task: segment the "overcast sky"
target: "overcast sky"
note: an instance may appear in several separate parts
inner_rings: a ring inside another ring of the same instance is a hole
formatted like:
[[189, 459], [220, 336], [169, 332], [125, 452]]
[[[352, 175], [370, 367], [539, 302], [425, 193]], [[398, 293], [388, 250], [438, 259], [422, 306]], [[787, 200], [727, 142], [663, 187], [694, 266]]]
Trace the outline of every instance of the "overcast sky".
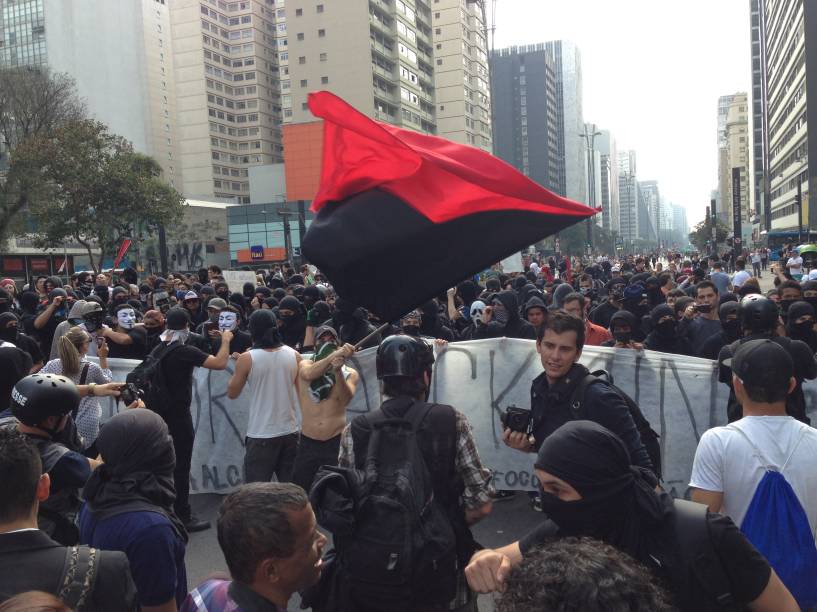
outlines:
[[[583, 71], [584, 120], [612, 131], [620, 149], [636, 149], [638, 180], [658, 180], [661, 193], [671, 202], [687, 207], [690, 228], [704, 217], [711, 190], [717, 188], [717, 97], [751, 89], [749, 6], [748, 0], [687, 0], [680, 2], [657, 0], [496, 0], [496, 48], [562, 39], [573, 41], [580, 47]], [[485, 0], [489, 11], [492, 0]]]

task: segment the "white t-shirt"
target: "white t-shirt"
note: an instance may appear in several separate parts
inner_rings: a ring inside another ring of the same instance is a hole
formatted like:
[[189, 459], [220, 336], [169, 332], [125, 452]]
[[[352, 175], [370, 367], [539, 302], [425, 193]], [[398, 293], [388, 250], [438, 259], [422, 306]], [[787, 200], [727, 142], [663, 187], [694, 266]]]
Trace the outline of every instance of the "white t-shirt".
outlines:
[[787, 266], [788, 267], [791, 263], [791, 267], [788, 268], [790, 273], [793, 275], [796, 274], [803, 274], [802, 265], [803, 261], [801, 256], [795, 256], [788, 259]]
[[299, 400], [294, 382], [297, 371], [297, 352], [288, 346], [284, 345], [273, 351], [254, 349], [249, 350], [252, 360], [245, 393], [249, 392], [249, 414], [247, 432], [248, 438], [272, 438], [296, 432], [299, 428]]
[[[814, 464], [817, 453], [817, 430], [802, 423], [789, 416], [747, 416], [725, 427], [716, 427], [705, 432], [701, 438], [697, 448], [692, 471], [690, 486], [708, 491], [723, 492], [723, 503], [720, 513], [731, 517], [737, 526], [741, 526], [759, 483], [766, 471], [763, 460], [758, 457], [755, 450], [742, 434], [732, 428], [739, 428], [761, 452], [767, 461], [778, 468], [786, 466], [782, 473], [795, 492], [807, 515], [813, 534], [817, 529], [817, 471]], [[805, 428], [805, 436], [791, 455], [801, 431]]]
[[753, 254], [752, 252], [751, 260], [753, 264], [757, 263], [761, 263], [761, 256], [759, 252], [754, 252]]
[[733, 288], [738, 288], [742, 286], [751, 276], [748, 272], [744, 270], [740, 270], [734, 274], [732, 281]]

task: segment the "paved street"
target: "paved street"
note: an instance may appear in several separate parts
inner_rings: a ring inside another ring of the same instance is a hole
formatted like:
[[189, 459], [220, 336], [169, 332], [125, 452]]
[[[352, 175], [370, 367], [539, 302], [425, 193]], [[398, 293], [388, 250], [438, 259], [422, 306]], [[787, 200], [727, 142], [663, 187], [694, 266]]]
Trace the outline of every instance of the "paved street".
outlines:
[[[215, 524], [217, 513], [222, 497], [217, 495], [208, 494], [191, 496], [194, 511], [200, 516], [212, 520], [213, 528], [204, 532], [191, 534], [186, 557], [189, 588], [193, 587], [214, 572], [227, 572], [226, 566], [217, 542]], [[527, 495], [519, 493], [512, 499], [496, 503], [492, 515], [475, 527], [475, 534], [478, 542], [487, 547], [493, 547], [505, 544], [523, 535], [537, 524], [540, 516], [530, 509]], [[484, 595], [480, 600], [480, 612], [493, 611], [492, 598]], [[298, 605], [293, 601], [289, 609], [298, 609]]]

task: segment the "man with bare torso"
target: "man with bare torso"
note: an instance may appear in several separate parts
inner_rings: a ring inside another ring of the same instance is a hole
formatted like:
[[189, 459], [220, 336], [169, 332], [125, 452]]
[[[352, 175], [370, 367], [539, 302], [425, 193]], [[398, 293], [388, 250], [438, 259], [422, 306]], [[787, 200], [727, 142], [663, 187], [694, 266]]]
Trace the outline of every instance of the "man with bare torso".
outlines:
[[341, 346], [337, 333], [332, 327], [322, 326], [316, 330], [313, 360], [301, 359], [298, 369], [298, 391], [301, 408], [302, 424], [292, 481], [309, 491], [316, 473], [322, 465], [337, 465], [341, 434], [346, 425], [346, 409], [354, 395], [359, 376], [355, 370], [345, 365], [345, 360], [355, 353], [355, 347], [349, 344]]

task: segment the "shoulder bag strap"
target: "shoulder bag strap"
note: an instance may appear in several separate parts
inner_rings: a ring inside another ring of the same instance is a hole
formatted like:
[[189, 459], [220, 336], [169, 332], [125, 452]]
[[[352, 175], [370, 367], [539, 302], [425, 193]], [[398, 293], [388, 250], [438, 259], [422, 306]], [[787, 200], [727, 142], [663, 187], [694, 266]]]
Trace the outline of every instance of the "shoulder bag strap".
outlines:
[[746, 433], [734, 423], [732, 423], [727, 426], [728, 430], [737, 432], [753, 449], [754, 453], [765, 467], [767, 471], [781, 471], [781, 468], [779, 468], [769, 461], [759, 448], [752, 441]]
[[573, 420], [579, 420], [585, 418], [584, 401], [587, 388], [600, 380], [595, 374], [587, 374], [576, 386], [571, 396], [569, 407]]
[[[87, 378], [90, 366], [90, 362], [86, 362], [83, 367], [81, 373], [78, 385], [86, 385]], [[76, 421], [77, 416], [80, 403], [71, 411], [72, 420]]]
[[85, 546], [73, 546], [66, 548], [66, 558], [58, 596], [70, 608], [81, 612], [89, 601], [94, 588], [99, 562], [99, 553], [97, 549]]

